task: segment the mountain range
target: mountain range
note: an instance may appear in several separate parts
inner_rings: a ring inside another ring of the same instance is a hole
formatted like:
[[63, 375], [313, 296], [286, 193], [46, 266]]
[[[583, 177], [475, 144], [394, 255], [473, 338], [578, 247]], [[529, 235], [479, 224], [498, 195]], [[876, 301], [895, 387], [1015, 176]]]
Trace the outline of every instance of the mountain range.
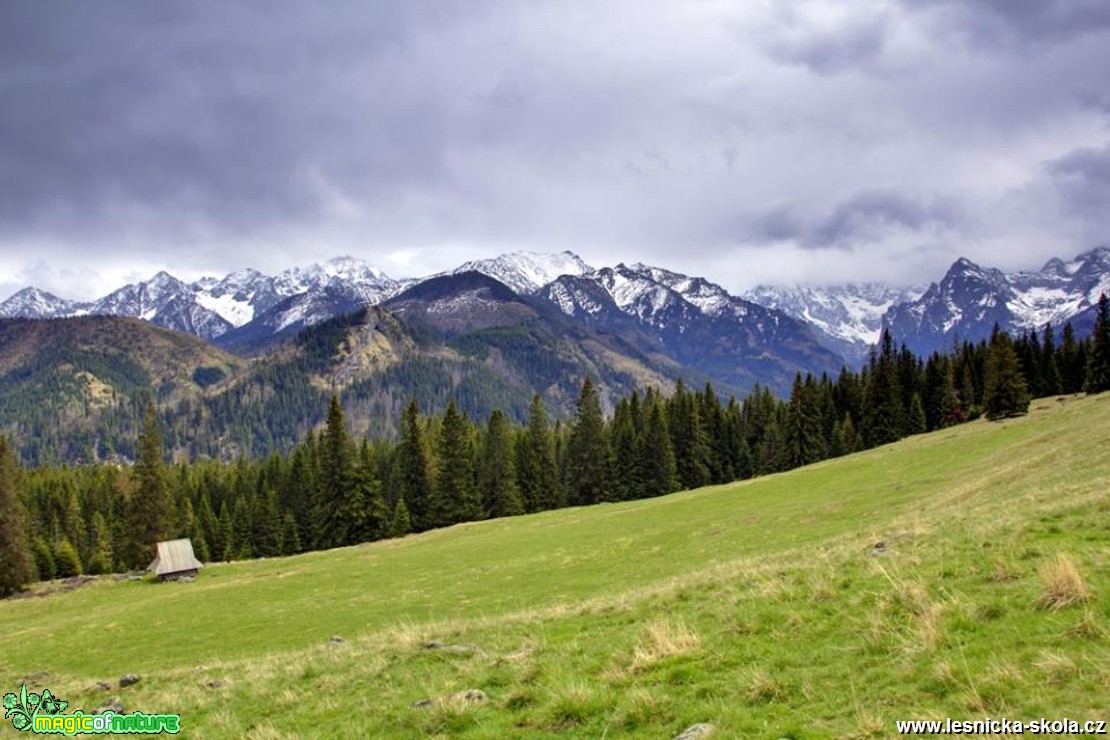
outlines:
[[860, 284], [825, 287], [757, 288], [737, 297], [709, 280], [639, 263], [595, 268], [573, 254], [516, 253], [464, 263], [456, 269], [419, 280], [396, 280], [358, 259], [343, 257], [270, 276], [248, 269], [188, 284], [164, 272], [83, 304], [27, 287], [0, 305], [0, 432], [19, 439], [21, 453], [29, 462], [129, 459], [138, 400], [149, 395], [161, 406], [170, 448], [183, 457], [231, 457], [287, 449], [321, 421], [330, 393], [339, 393], [355, 432], [390, 436], [407, 400], [416, 397], [427, 411], [441, 411], [452, 398], [474, 419], [498, 409], [523, 422], [533, 394], [540, 394], [556, 419], [572, 415], [581, 378], [594, 376], [606, 408], [635, 388], [712, 383], [721, 395], [745, 395], [758, 383], [785, 397], [797, 372], [835, 375], [843, 365], [860, 366], [884, 327], [919, 355], [988, 336], [995, 322], [1013, 333], [1071, 320], [1079, 335], [1087, 333], [1099, 292], [1110, 291], [1110, 249], [1100, 247], [1067, 261], [1051, 260], [1041, 270], [1008, 274], [959, 259], [940, 281], [923, 288]]
[[[928, 285], [892, 286], [873, 282], [823, 286], [758, 286], [735, 297], [711, 281], [641, 264], [595, 269], [573, 253], [547, 254], [520, 252], [467, 262], [452, 270], [423, 280], [474, 271], [496, 279], [521, 296], [541, 297], [572, 317], [602, 330], [613, 324], [626, 332], [637, 329], [675, 346], [685, 364], [713, 365], [709, 346], [692, 344], [686, 351], [680, 349], [687, 329], [695, 325], [714, 334], [715, 342], [736, 343], [752, 350], [766, 343], [778, 348], [788, 335], [798, 348], [805, 344], [793, 332], [810, 332], [819, 344], [851, 366], [861, 366], [884, 327], [919, 355], [950, 347], [953, 341], [977, 341], [988, 336], [995, 323], [1014, 333], [1072, 321], [1079, 333], [1089, 329], [1093, 306], [1101, 292], [1110, 291], [1110, 248], [1100, 247], [1067, 260], [1052, 259], [1039, 270], [1007, 273], [960, 258], [939, 281]], [[29, 286], [0, 304], [0, 318], [56, 318], [65, 316], [110, 315], [140, 318], [162, 327], [187, 332], [241, 355], [258, 355], [305, 327], [365, 306], [380, 304], [422, 281], [418, 279], [395, 280], [360, 259], [341, 257], [307, 267], [292, 269], [270, 276], [249, 268], [188, 284], [163, 271], [144, 282], [127, 285], [93, 302], [74, 302]], [[814, 370], [838, 363], [817, 355]], [[784, 323], [783, 315], [804, 323], [804, 328]], [[751, 385], [742, 367], [736, 380]]]

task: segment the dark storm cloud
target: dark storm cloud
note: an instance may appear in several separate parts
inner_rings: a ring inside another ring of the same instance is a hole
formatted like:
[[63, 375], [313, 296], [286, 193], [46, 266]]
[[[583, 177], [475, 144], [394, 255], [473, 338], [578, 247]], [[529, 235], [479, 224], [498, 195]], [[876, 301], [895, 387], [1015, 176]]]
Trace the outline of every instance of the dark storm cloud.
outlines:
[[1066, 42], [1074, 37], [1098, 32], [1110, 28], [1110, 5], [1103, 0], [928, 0], [921, 2], [911, 0], [904, 5], [910, 10], [932, 6], [944, 8], [950, 14], [948, 26], [976, 43], [991, 42], [1006, 45], [1018, 46], [1030, 43], [1055, 43]]
[[867, 65], [881, 55], [889, 34], [888, 19], [885, 13], [850, 15], [828, 22], [816, 23], [798, 6], [783, 3], [775, 6], [777, 21], [775, 28], [762, 31], [769, 52], [773, 58], [791, 64], [801, 65], [821, 74], [832, 74], [856, 67]]
[[[275, 14], [270, 3], [216, 4], [75, 3], [64, 13], [54, 5], [25, 2], [5, 5], [0, 30], [1, 91], [5, 103], [0, 113], [0, 223], [9, 232], [40, 225], [101, 228], [110, 234], [135, 219], [170, 220], [169, 227], [244, 231], [263, 223], [309, 220], [325, 215], [327, 186], [344, 189], [356, 183], [389, 182], [394, 189], [441, 176], [437, 100], [394, 94], [387, 84], [391, 65], [402, 64], [413, 18], [405, 2], [329, 3], [327, 13], [310, 3], [283, 3]], [[449, 12], [449, 3], [423, 4], [430, 17]]]
[[828, 209], [825, 213], [815, 214], [797, 205], [775, 206], [752, 220], [753, 227], [748, 237], [757, 240], [790, 242], [807, 249], [851, 249], [863, 245], [880, 243], [893, 232], [953, 231], [963, 226], [964, 214], [955, 202], [939, 198], [924, 199], [890, 191], [873, 190], [860, 192]]
[[1092, 239], [1105, 243], [1110, 225], [1110, 144], [1100, 149], [1092, 148], [1081, 148], [1047, 164], [1046, 168], [1052, 178], [1062, 200], [1064, 209], [1071, 214], [1079, 217], [1082, 223], [1087, 225]]
[[889, 257], [888, 278], [912, 266], [892, 256], [929, 250], [929, 270], [979, 244], [981, 262], [1000, 244], [1034, 261], [1087, 246], [1071, 243], [1083, 218], [1095, 225], [1100, 180], [1078, 152], [1103, 150], [1110, 96], [1110, 5], [1092, 0], [1029, 2], [930, 0], [793, 0], [726, 4], [707, 0], [491, 0], [267, 1], [158, 3], [11, 0], [0, 11], [0, 286], [37, 281], [63, 295], [74, 285], [95, 283], [81, 269], [131, 279], [163, 269], [221, 274], [247, 265], [268, 271], [351, 252], [398, 276], [424, 274], [511, 249], [576, 250], [598, 265], [637, 260], [708, 273], [733, 288], [772, 261], [766, 250], [774, 246], [785, 275], [797, 256], [867, 272]]

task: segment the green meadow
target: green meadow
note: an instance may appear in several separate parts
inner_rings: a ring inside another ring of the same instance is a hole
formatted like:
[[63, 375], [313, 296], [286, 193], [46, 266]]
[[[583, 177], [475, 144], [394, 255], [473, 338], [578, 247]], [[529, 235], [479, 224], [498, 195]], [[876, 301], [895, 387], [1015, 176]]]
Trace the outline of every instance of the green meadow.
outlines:
[[[671, 738], [694, 723], [711, 723], [720, 738], [893, 737], [898, 719], [1110, 719], [1110, 394], [1037, 400], [1026, 417], [993, 423], [980, 421], [774, 476], [643, 500], [463, 525], [395, 540], [286, 558], [208, 565], [192, 584], [101, 578], [74, 590], [40, 584], [41, 595], [0, 602], [0, 692], [45, 688], [88, 713], [117, 696], [129, 712], [180, 713], [185, 737], [465, 737]], [[123, 673], [139, 673], [141, 682], [123, 689], [114, 685]], [[468, 689], [483, 691], [484, 702], [449, 698]], [[17, 734], [6, 721], [0, 735]]]

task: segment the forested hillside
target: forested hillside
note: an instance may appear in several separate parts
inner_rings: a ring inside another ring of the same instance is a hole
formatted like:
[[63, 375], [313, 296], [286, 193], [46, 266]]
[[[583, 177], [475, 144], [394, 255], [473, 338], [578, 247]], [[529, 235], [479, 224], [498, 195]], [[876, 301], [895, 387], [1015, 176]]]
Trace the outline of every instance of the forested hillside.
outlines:
[[[113, 465], [32, 469], [21, 476], [21, 496], [29, 516], [26, 527], [39, 578], [144, 566], [151, 542], [160, 537], [189, 536], [203, 560], [225, 560], [292, 553], [358, 543], [470, 521], [569, 506], [640, 498], [778, 472], [984, 416], [995, 420], [1025, 413], [1032, 396], [1110, 390], [1110, 309], [1103, 299], [1093, 338], [1077, 343], [1068, 332], [1058, 347], [1051, 332], [1013, 339], [997, 330], [989, 342], [962, 345], [952, 356], [936, 353], [924, 360], [894, 346], [888, 335], [862, 372], [843, 371], [837, 378], [798, 375], [788, 401], [760, 388], [742, 400], [720, 398], [710, 383], [694, 390], [679, 381], [671, 390], [631, 391], [606, 417], [594, 381], [586, 377], [567, 425], [553, 419], [541, 396], [533, 396], [525, 425], [516, 424], [498, 409], [476, 420], [451, 399], [442, 414], [422, 414], [419, 400], [409, 399], [401, 414], [399, 439], [392, 441], [352, 432], [337, 394], [321, 410], [326, 422], [285, 454], [273, 453], [262, 459], [164, 464], [161, 422], [148, 405], [139, 465], [133, 470]], [[301, 363], [331, 357], [344, 333], [338, 323], [295, 354]], [[164, 522], [146, 543], [135, 540], [139, 521]]]

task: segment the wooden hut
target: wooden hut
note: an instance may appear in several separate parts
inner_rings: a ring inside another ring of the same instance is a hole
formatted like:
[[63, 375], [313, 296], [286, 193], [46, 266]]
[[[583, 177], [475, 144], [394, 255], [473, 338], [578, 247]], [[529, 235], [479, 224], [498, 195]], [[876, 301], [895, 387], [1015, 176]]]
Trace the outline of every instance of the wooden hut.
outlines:
[[157, 542], [157, 555], [146, 570], [157, 575], [160, 581], [173, 580], [188, 577], [195, 577], [198, 570], [202, 565], [195, 557], [190, 538]]

